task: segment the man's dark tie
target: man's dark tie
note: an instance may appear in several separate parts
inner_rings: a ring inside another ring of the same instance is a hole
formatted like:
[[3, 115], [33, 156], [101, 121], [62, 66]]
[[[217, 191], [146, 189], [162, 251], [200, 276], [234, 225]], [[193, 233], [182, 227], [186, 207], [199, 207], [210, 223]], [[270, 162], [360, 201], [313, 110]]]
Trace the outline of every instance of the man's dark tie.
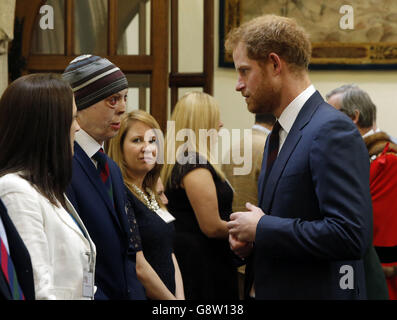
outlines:
[[25, 300], [23, 293], [18, 281], [16, 272], [11, 258], [7, 251], [4, 243], [1, 237], [0, 238], [1, 251], [0, 258], [1, 268], [5, 278], [8, 284], [12, 295], [14, 300]]
[[279, 132], [281, 127], [278, 121], [277, 120], [270, 134], [269, 140], [269, 144], [268, 155], [267, 159], [266, 174], [265, 176], [267, 180], [267, 178], [277, 157], [279, 148]]
[[112, 185], [107, 158], [102, 148], [98, 151], [98, 152], [94, 154], [93, 159], [97, 161], [98, 165], [97, 167], [97, 171], [99, 172], [101, 179], [105, 185], [106, 189], [108, 193], [112, 203], [114, 202]]

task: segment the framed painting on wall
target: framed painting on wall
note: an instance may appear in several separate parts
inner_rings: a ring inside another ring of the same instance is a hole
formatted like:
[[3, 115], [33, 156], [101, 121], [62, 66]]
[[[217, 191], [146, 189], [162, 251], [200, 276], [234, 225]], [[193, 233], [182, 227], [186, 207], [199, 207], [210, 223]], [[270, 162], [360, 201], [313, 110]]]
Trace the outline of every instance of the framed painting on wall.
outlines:
[[219, 53], [219, 67], [234, 67], [232, 56], [224, 51], [224, 38], [232, 28], [263, 14], [274, 14], [293, 18], [309, 32], [312, 45], [312, 55], [310, 69], [397, 69], [397, 0], [356, 0], [352, 1], [342, 0], [244, 0], [220, 0]]

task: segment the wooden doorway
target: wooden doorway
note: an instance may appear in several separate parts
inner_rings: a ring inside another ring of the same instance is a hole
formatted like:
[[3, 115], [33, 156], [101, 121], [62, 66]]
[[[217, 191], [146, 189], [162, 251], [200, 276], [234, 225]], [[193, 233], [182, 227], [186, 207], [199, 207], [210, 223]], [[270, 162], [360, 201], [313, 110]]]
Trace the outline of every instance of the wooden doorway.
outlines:
[[[178, 88], [201, 87], [205, 93], [213, 94], [214, 61], [214, 0], [203, 0], [204, 19], [203, 42], [203, 71], [195, 73], [181, 73], [178, 69], [178, 0], [16, 0], [16, 10], [15, 38], [11, 46], [10, 69], [14, 78], [22, 74], [37, 72], [51, 72], [62, 73], [71, 60], [83, 53], [96, 54], [107, 58], [121, 68], [126, 75], [130, 83], [139, 93], [137, 98], [140, 109], [147, 109], [158, 121], [162, 129], [166, 130], [168, 91], [171, 87], [171, 111], [178, 98]], [[55, 31], [41, 32], [38, 28], [40, 17], [40, 8], [46, 4], [55, 6]], [[137, 40], [137, 52], [130, 52], [121, 45], [123, 35], [137, 15], [139, 20], [135, 27], [139, 30]], [[101, 14], [92, 10], [93, 4], [102, 3]], [[168, 55], [169, 49], [169, 37], [171, 41], [171, 64], [169, 69]], [[58, 42], [51, 47], [48, 38]], [[171, 10], [171, 21], [169, 17], [169, 6]], [[171, 23], [171, 34], [169, 30], [169, 19]], [[102, 26], [99, 21], [107, 21]], [[97, 22], [97, 28], [91, 26]], [[40, 39], [44, 34], [48, 37]], [[44, 43], [46, 48], [42, 48]]]
[[[129, 80], [139, 91], [139, 108], [144, 109], [147, 100], [146, 93], [148, 88], [150, 101], [147, 109], [159, 122], [163, 130], [166, 128], [167, 110], [168, 74], [169, 0], [47, 0], [16, 0], [16, 36], [11, 49], [11, 71], [14, 75], [38, 72], [51, 72], [62, 73], [71, 60], [79, 55], [87, 53], [101, 56], [107, 58], [123, 70]], [[127, 55], [120, 44], [125, 31], [134, 16], [139, 16], [138, 52]], [[44, 31], [38, 30], [41, 16], [40, 9], [44, 4], [54, 7], [54, 18], [57, 29]], [[49, 42], [42, 39], [52, 39], [58, 43], [52, 48], [48, 46]], [[88, 35], [82, 42], [78, 36], [82, 34]], [[92, 11], [93, 6], [97, 6], [97, 15]], [[42, 48], [36, 44], [41, 42], [45, 44]], [[147, 31], [149, 25], [150, 32]]]

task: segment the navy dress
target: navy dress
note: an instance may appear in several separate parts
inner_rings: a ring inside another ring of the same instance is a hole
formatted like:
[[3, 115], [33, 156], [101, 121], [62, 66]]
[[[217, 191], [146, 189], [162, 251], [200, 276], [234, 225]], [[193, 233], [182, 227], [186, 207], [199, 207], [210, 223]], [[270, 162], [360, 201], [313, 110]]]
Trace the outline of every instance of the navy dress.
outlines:
[[[237, 270], [235, 260], [236, 256], [230, 250], [228, 239], [222, 239], [208, 238], [200, 229], [194, 212], [191, 206], [185, 191], [180, 186], [183, 177], [189, 172], [197, 168], [204, 168], [210, 171], [215, 182], [220, 217], [227, 222], [232, 211], [233, 191], [227, 182], [220, 179], [211, 164], [199, 164], [199, 154], [191, 154], [189, 162], [183, 165], [176, 163], [171, 175], [171, 185], [166, 187], [166, 195], [169, 201], [168, 206], [169, 211], [175, 218], [175, 233], [174, 250], [182, 275], [186, 299], [233, 299], [238, 300], [238, 291]], [[189, 164], [193, 161], [197, 164]]]
[[172, 260], [174, 228], [173, 222], [167, 223], [138, 199], [133, 193], [126, 188], [128, 202], [128, 206], [133, 208], [133, 210], [127, 210], [130, 223], [133, 230], [138, 226], [138, 230], [131, 232], [135, 235], [132, 241], [134, 247], [138, 249], [141, 247], [146, 259], [172, 294], [175, 294], [175, 272], [174, 265]]

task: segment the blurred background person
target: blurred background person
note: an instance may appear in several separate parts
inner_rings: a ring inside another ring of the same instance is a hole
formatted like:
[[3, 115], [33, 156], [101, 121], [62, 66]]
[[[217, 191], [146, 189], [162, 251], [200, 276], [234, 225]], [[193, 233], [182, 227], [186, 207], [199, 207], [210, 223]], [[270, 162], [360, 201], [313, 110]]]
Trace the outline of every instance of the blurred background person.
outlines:
[[[360, 126], [358, 127], [364, 138], [372, 134], [377, 133], [382, 131], [377, 125], [377, 109], [375, 104], [371, 100], [368, 96], [367, 100], [370, 99], [370, 103], [367, 104], [365, 112], [372, 112], [372, 119], [373, 123], [370, 127], [368, 123], [363, 124], [364, 119], [365, 115], [358, 116], [359, 114], [359, 110], [341, 110], [342, 106], [342, 101], [344, 93], [351, 90], [355, 89], [362, 90], [355, 84], [346, 84], [332, 90], [326, 94], [326, 98], [327, 102], [338, 110], [344, 111], [344, 113], [349, 112], [348, 116], [357, 124], [358, 121], [360, 121]], [[389, 135], [389, 140], [396, 144], [397, 144], [397, 139]]]
[[160, 177], [159, 178], [157, 181], [156, 187], [157, 195], [161, 201], [164, 206], [167, 206], [168, 202], [168, 198], [166, 197], [165, 192], [164, 186]]
[[[244, 211], [246, 210], [245, 204], [248, 202], [256, 205], [258, 202], [258, 178], [260, 173], [264, 149], [267, 136], [271, 131], [276, 120], [272, 114], [268, 113], [262, 113], [260, 114], [255, 114], [255, 122], [251, 129], [252, 129], [252, 142], [251, 146], [252, 150], [251, 169], [247, 174], [234, 174], [234, 169], [244, 166], [241, 164], [236, 165], [233, 161], [233, 154], [235, 153], [240, 155], [242, 152], [246, 152], [244, 142], [244, 135], [240, 140], [240, 141], [232, 146], [230, 152], [231, 159], [223, 159], [222, 169], [226, 177], [231, 184], [234, 190], [233, 205], [233, 212]], [[245, 265], [238, 268], [239, 282], [239, 295], [241, 301], [243, 298]]]
[[332, 90], [328, 93], [325, 95], [327, 102], [328, 103], [338, 110], [340, 110], [341, 109], [342, 97], [345, 92], [349, 90], [354, 88], [358, 88], [359, 87], [355, 84], [345, 84]]
[[[396, 199], [397, 193], [397, 146], [392, 142], [391, 137], [384, 132], [380, 131], [374, 132], [373, 125], [376, 121], [376, 107], [367, 92], [356, 86], [347, 85], [336, 89], [339, 93], [338, 99], [339, 109], [352, 119], [362, 136], [367, 147], [371, 163], [370, 168], [370, 188], [373, 210], [373, 242], [374, 250], [371, 246], [364, 259], [367, 275], [367, 291], [369, 299], [389, 299], [397, 300], [397, 204]], [[379, 259], [386, 279], [387, 288], [383, 277], [379, 273]], [[330, 94], [331, 103], [336, 100]], [[371, 251], [376, 250], [377, 255]]]
[[[157, 162], [158, 146], [158, 133], [161, 133], [159, 123], [148, 113], [141, 110], [134, 110], [123, 117], [118, 135], [109, 142], [109, 154], [119, 166], [124, 178], [129, 206], [134, 208], [133, 212], [137, 223], [141, 240], [141, 249], [137, 253], [137, 276], [144, 286], [148, 297], [152, 299], [184, 299], [183, 284], [181, 275], [177, 261], [173, 252], [174, 219], [167, 211], [160, 196], [162, 184], [159, 178], [162, 165]], [[129, 221], [134, 226], [134, 218], [129, 211]]]
[[[218, 132], [223, 125], [220, 120], [219, 108], [215, 99], [206, 93], [198, 92], [191, 92], [184, 95], [177, 103], [171, 117], [175, 125], [175, 132], [168, 131], [166, 137], [166, 159], [161, 175], [165, 188], [165, 193], [168, 199], [168, 209], [176, 218], [175, 224], [176, 232], [174, 250], [179, 263], [184, 283], [186, 299], [238, 299], [237, 270], [233, 263], [232, 254], [229, 248], [227, 222], [232, 211], [233, 191], [213, 154]], [[200, 140], [199, 129], [205, 129], [208, 134]], [[180, 135], [184, 133], [185, 137], [184, 141], [179, 141]]]
[[56, 75], [48, 74], [32, 74], [17, 79], [5, 91], [0, 102], [0, 146], [2, 151], [0, 155], [0, 197], [7, 208], [8, 212], [28, 250], [32, 261], [36, 299], [92, 299], [94, 295], [95, 248], [83, 223], [64, 193], [70, 181], [72, 173], [72, 149], [75, 133], [80, 129], [76, 119], [76, 107], [70, 86]]
[[385, 132], [380, 132], [369, 136], [364, 139], [371, 159], [370, 176], [370, 187], [373, 204], [374, 226], [374, 238], [373, 243], [382, 265], [383, 270], [385, 275], [390, 299], [397, 300], [397, 200], [397, 145], [391, 142], [390, 138]]
[[[227, 162], [224, 158], [222, 169], [226, 177], [231, 184], [235, 191], [233, 201], [233, 212], [242, 211], [246, 210], [245, 203], [249, 202], [256, 205], [258, 200], [257, 187], [257, 183], [261, 167], [264, 148], [267, 136], [271, 131], [276, 119], [271, 113], [263, 113], [261, 114], [255, 114], [255, 123], [252, 128], [252, 164], [251, 171], [244, 175], [236, 175], [233, 173], [235, 168], [242, 167], [242, 164], [235, 164], [232, 160]], [[233, 145], [230, 151], [231, 156], [235, 153], [241, 154], [240, 153], [244, 152], [244, 136], [238, 143]]]

